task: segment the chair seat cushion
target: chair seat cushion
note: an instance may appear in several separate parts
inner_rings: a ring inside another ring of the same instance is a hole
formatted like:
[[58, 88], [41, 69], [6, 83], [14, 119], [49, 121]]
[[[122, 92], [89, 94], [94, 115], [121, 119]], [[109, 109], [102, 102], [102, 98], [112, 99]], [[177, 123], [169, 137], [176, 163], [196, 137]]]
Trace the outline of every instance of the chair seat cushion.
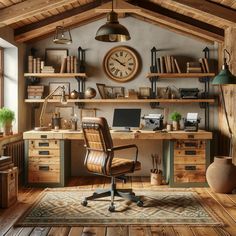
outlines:
[[[133, 160], [130, 160], [122, 158], [113, 158], [112, 163], [111, 170], [111, 174], [114, 175], [123, 174], [132, 172], [132, 170], [134, 162]], [[140, 170], [141, 168], [141, 164], [138, 160], [135, 165], [135, 169], [133, 170]]]

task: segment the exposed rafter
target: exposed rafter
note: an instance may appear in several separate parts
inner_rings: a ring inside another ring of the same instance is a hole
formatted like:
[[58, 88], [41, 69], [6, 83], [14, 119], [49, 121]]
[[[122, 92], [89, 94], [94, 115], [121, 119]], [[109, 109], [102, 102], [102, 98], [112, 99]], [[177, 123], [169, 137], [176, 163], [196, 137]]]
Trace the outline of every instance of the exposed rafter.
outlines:
[[181, 5], [181, 7], [187, 10], [195, 13], [197, 12], [200, 14], [207, 14], [209, 18], [213, 18], [219, 21], [224, 21], [229, 26], [233, 26], [236, 22], [236, 11], [227, 7], [223, 7], [222, 5], [216, 4], [212, 2], [204, 0], [171, 0]]
[[31, 1], [26, 1], [18, 3], [3, 9], [0, 12], [0, 19], [1, 25], [9, 25], [18, 21], [23, 20], [29, 17], [31, 17], [49, 10], [71, 3], [76, 1], [74, 0], [29, 0]]

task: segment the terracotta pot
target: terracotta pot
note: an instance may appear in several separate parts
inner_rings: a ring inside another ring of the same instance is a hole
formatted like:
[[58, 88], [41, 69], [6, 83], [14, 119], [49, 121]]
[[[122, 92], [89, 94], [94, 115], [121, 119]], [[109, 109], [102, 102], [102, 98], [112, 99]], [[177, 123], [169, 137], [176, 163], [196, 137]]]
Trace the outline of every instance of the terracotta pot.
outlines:
[[180, 122], [178, 121], [173, 121], [173, 130], [175, 131], [180, 129]]
[[236, 186], [236, 167], [232, 162], [232, 157], [224, 156], [217, 156], [215, 157], [214, 158], [214, 162], [210, 165], [209, 166], [206, 172], [206, 178], [209, 185], [212, 190], [218, 193], [231, 193], [232, 191]]
[[3, 127], [4, 136], [5, 135], [8, 136], [6, 135], [11, 135], [12, 133], [12, 122], [10, 121], [11, 122], [6, 122]]

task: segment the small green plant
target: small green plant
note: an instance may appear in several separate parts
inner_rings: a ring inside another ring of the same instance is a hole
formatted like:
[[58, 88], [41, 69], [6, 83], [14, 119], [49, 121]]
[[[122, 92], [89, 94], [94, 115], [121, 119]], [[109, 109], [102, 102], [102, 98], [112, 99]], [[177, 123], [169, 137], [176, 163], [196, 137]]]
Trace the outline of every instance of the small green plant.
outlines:
[[181, 120], [181, 114], [177, 112], [174, 112], [170, 114], [170, 117], [172, 121], [176, 121], [177, 122]]
[[15, 113], [11, 110], [5, 107], [4, 107], [0, 109], [0, 125], [4, 125], [8, 122], [12, 122], [15, 118]]

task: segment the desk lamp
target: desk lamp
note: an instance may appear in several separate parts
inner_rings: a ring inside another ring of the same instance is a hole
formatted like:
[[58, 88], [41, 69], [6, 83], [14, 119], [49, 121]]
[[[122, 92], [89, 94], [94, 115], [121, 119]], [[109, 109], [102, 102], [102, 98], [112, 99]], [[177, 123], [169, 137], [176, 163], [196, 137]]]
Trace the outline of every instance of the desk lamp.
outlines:
[[40, 115], [39, 122], [39, 127], [35, 127], [34, 130], [39, 131], [46, 131], [51, 130], [48, 126], [44, 126], [43, 123], [43, 119], [46, 109], [47, 103], [50, 98], [54, 94], [58, 91], [61, 90], [61, 97], [60, 101], [63, 105], [67, 104], [67, 101], [65, 95], [65, 87], [63, 86], [59, 86], [54, 90], [45, 98]]
[[232, 142], [233, 134], [229, 123], [228, 114], [226, 108], [225, 102], [224, 95], [222, 87], [224, 85], [236, 84], [236, 78], [230, 71], [226, 61], [226, 53], [227, 53], [229, 57], [229, 62], [230, 60], [230, 54], [225, 48], [224, 50], [224, 63], [222, 67], [222, 69], [218, 75], [213, 79], [212, 84], [215, 85], [219, 85], [222, 99], [223, 108], [226, 119], [228, 129], [230, 136], [230, 147], [229, 156], [233, 157], [232, 156]]

